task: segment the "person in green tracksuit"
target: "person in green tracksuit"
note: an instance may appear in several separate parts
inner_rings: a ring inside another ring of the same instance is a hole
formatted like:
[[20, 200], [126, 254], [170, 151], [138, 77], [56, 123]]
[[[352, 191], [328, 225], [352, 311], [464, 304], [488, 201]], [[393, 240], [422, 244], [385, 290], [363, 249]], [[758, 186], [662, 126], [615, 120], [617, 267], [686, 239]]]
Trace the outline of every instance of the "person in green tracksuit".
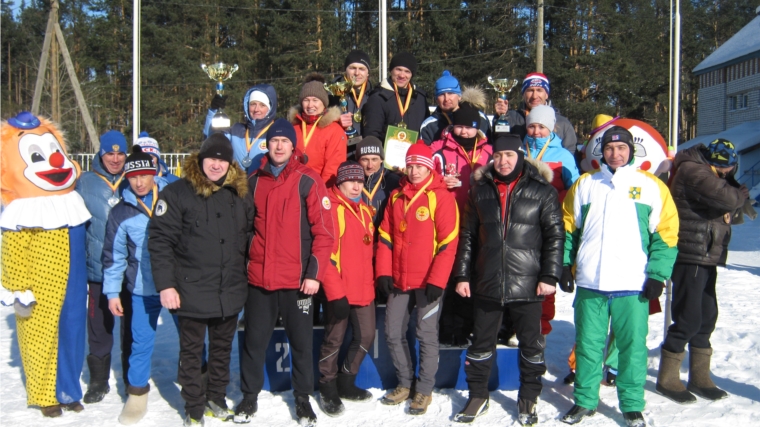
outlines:
[[[619, 404], [627, 426], [642, 427], [646, 425], [641, 412], [644, 408], [644, 387], [646, 380], [649, 301], [661, 296], [665, 281], [670, 277], [676, 257], [679, 223], [675, 205], [668, 189], [657, 177], [633, 166], [634, 145], [631, 133], [625, 128], [614, 126], [605, 132], [602, 141], [603, 161], [601, 167], [581, 176], [571, 188], [563, 202], [563, 212], [566, 235], [563, 269], [560, 285], [564, 291], [572, 291], [575, 282], [578, 287], [574, 303], [576, 334], [576, 373], [574, 395], [575, 404], [561, 420], [566, 423], [575, 424], [594, 414], [598, 405], [603, 356], [608, 331], [612, 329], [619, 352], [617, 387]], [[571, 268], [574, 264], [576, 268], [574, 279]]]

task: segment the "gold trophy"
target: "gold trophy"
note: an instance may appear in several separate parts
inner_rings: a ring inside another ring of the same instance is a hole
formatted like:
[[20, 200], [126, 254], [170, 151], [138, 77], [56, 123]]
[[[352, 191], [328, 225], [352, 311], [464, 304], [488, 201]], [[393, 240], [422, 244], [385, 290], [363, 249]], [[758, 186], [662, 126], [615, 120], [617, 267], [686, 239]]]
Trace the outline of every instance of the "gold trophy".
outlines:
[[[325, 83], [324, 86], [325, 90], [334, 96], [339, 97], [339, 102], [342, 113], [347, 113], [347, 105], [346, 94], [350, 91], [354, 84], [352, 80], [346, 77], [343, 81], [340, 81], [329, 84]], [[357, 136], [357, 132], [351, 124], [345, 131], [348, 138], [348, 146], [354, 145], [362, 139], [361, 136]]]
[[[520, 82], [516, 79], [494, 79], [490, 76], [487, 77], [488, 82], [499, 95], [499, 98], [503, 100], [507, 100], [507, 93]], [[510, 125], [508, 121], [507, 114], [503, 114], [498, 117], [494, 129], [494, 133], [510, 133]]]
[[[220, 62], [211, 65], [201, 64], [201, 67], [212, 80], [216, 81], [216, 93], [221, 96], [224, 91], [224, 84], [223, 82], [231, 78], [232, 76], [239, 68], [237, 64], [231, 65]], [[229, 128], [230, 124], [230, 119], [220, 108], [212, 119], [211, 127], [217, 129]]]

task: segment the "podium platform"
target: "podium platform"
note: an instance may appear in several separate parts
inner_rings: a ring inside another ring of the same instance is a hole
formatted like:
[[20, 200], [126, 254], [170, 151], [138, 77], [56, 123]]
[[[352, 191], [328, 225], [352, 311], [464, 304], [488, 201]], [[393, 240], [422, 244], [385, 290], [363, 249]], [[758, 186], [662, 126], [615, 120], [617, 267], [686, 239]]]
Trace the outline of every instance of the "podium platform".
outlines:
[[[396, 387], [397, 383], [395, 371], [385, 339], [385, 306], [381, 305], [376, 308], [376, 334], [374, 343], [363, 361], [355, 383], [362, 388], [378, 388], [386, 390]], [[291, 370], [290, 347], [284, 329], [278, 326], [274, 331], [266, 351], [264, 390], [279, 392], [291, 389], [290, 374]], [[456, 347], [440, 347], [439, 365], [436, 377], [435, 388], [454, 388], [458, 390], [467, 390], [467, 385], [464, 367], [466, 348]], [[498, 346], [496, 354], [496, 359], [489, 380], [489, 390], [515, 390], [519, 388], [518, 349]], [[319, 374], [318, 365], [319, 351], [324, 335], [323, 326], [314, 326], [313, 357], [315, 388], [318, 388]], [[418, 355], [418, 345], [414, 336], [415, 324], [413, 312], [407, 334], [407, 339], [414, 364], [417, 365]], [[339, 357], [339, 363], [342, 363], [352, 336], [350, 324]], [[238, 334], [239, 352], [242, 354], [245, 337], [244, 331], [240, 330]]]

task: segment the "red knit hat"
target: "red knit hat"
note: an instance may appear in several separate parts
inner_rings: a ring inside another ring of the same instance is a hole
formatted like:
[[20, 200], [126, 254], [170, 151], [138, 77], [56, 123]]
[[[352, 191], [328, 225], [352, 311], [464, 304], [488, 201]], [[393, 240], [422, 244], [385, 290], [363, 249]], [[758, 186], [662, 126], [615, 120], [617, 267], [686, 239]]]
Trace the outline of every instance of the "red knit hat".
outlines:
[[406, 166], [415, 164], [424, 166], [431, 170], [435, 170], [435, 169], [430, 148], [423, 142], [419, 142], [410, 146], [406, 154]]

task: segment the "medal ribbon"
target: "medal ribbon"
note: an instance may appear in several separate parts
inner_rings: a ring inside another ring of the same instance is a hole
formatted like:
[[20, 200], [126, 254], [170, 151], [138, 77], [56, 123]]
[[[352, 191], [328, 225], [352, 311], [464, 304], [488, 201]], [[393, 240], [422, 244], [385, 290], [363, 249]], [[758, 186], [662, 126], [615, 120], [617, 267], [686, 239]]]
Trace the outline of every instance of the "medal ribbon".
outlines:
[[413, 91], [413, 88], [411, 84], [408, 85], [409, 90], [403, 108], [400, 98], [396, 84], [394, 82], [394, 91], [397, 101], [398, 106], [401, 116], [402, 123], [404, 116], [410, 105], [411, 100]]
[[306, 126], [307, 126], [305, 121], [301, 120], [302, 133], [304, 140], [304, 151], [305, 151], [308, 145], [319, 122], [323, 116], [320, 116], [313, 124], [311, 129], [308, 133], [308, 136], [306, 130]]
[[442, 112], [442, 114], [446, 119], [449, 125], [453, 124], [452, 123], [452, 121], [446, 113], [442, 111], [441, 114]]
[[372, 216], [370, 212], [369, 213], [367, 208], [359, 203], [357, 205], [359, 208], [361, 215], [358, 215], [348, 202], [345, 199], [343, 195], [339, 190], [333, 189], [334, 192], [338, 197], [341, 202], [345, 207], [349, 211], [360, 221], [366, 234], [370, 234], [367, 228], [363, 213], [365, 210], [368, 214], [371, 219]]
[[364, 195], [368, 198], [368, 204], [371, 205], [375, 194], [380, 186], [381, 183], [384, 176], [384, 169], [381, 169], [381, 175], [371, 192], [372, 193], [368, 192], [365, 188], [361, 188]]
[[477, 146], [478, 140], [473, 147], [472, 153], [470, 156], [462, 146], [458, 144], [458, 148], [460, 148], [462, 153], [472, 168], [476, 165], [479, 158], [482, 152], [482, 148], [479, 152]]
[[112, 184], [111, 183], [108, 178], [96, 172], [96, 175], [104, 181], [109, 187], [112, 191], [114, 195], [116, 195], [118, 188], [124, 177], [124, 176], [123, 172], [122, 174], [116, 182]]
[[249, 153], [253, 145], [253, 142], [258, 139], [267, 132], [268, 129], [272, 126], [273, 122], [272, 120], [272, 122], [260, 131], [254, 139], [249, 140], [249, 129], [246, 129], [245, 138], [247, 149], [247, 153]]
[[357, 98], [355, 91], [353, 87], [351, 89], [352, 95], [354, 99], [357, 109], [357, 110], [361, 109], [361, 103], [365, 94], [366, 87], [367, 83], [367, 81], [365, 81], [362, 85], [358, 99]]
[[152, 213], [155, 206], [157, 202], [157, 185], [154, 184], [152, 191], [152, 202], [151, 207], [149, 210], [146, 204], [139, 198], [141, 197], [137, 197], [137, 201], [139, 205], [143, 207], [146, 211], [148, 216], [152, 218]]
[[432, 173], [428, 181], [423, 187], [418, 190], [411, 200], [405, 201], [404, 210], [404, 217], [406, 217], [406, 215], [411, 205], [424, 193], [428, 186], [432, 183], [433, 179]]
[[[548, 140], [538, 154], [535, 159], [539, 161], [541, 161], [542, 158], [546, 150], [550, 143], [553, 138], [549, 140]], [[530, 147], [527, 147], [528, 157], [532, 158]]]

